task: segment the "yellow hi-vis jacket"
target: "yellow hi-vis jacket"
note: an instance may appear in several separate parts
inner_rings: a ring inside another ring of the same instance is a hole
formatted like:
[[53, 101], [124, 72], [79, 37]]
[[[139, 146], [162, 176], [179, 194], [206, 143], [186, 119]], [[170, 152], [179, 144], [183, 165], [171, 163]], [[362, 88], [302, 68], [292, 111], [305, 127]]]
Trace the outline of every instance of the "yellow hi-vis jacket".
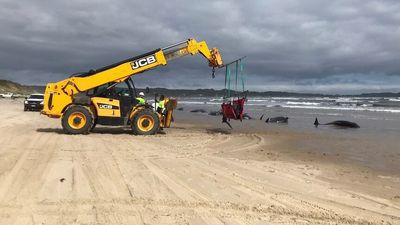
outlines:
[[142, 97], [137, 97], [136, 100], [137, 100], [137, 104], [140, 105], [141, 105], [145, 104], [145, 99], [141, 98]]
[[165, 100], [162, 100], [158, 102], [158, 107], [162, 109], [166, 108], [165, 107], [164, 103], [165, 105]]

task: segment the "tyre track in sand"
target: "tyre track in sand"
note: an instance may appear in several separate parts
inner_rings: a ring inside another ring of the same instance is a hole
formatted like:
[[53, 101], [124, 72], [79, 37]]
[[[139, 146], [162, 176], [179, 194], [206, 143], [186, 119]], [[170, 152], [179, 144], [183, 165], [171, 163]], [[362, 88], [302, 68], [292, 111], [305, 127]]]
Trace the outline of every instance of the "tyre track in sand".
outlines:
[[[188, 192], [193, 193], [195, 189], [196, 196], [200, 196], [202, 199], [207, 200], [207, 193], [203, 193], [194, 187], [192, 187], [187, 183], [177, 185], [176, 181], [179, 180], [183, 182], [182, 178], [178, 177], [175, 172], [180, 170], [173, 170], [174, 173], [167, 173], [172, 168], [160, 168], [160, 163], [154, 162], [168, 159], [164, 153], [160, 158], [160, 154], [156, 157], [146, 154], [148, 159], [142, 159], [144, 163], [150, 169], [172, 190], [179, 190], [179, 195], [184, 195], [184, 192]], [[303, 217], [326, 219], [331, 218], [332, 221], [340, 220], [356, 222], [358, 220], [353, 219], [349, 216], [344, 216], [333, 212], [333, 210], [327, 209], [304, 200], [297, 199], [290, 195], [286, 194], [284, 195], [289, 196], [292, 203], [285, 202], [277, 199], [271, 198], [269, 200], [275, 199], [275, 205], [278, 201], [287, 207], [289, 206], [296, 212]], [[204, 172], [209, 171], [207, 172], [212, 175], [212, 171], [222, 171], [222, 168], [210, 167], [210, 164], [205, 166], [199, 166], [195, 167], [199, 171]], [[240, 187], [251, 188], [248, 187], [260, 185], [260, 183], [255, 184], [247, 179], [243, 179], [244, 181], [237, 183]], [[257, 140], [248, 144], [242, 146], [246, 148], [255, 147], [252, 145], [260, 143], [259, 138], [253, 138], [249, 140]], [[187, 166], [192, 165], [196, 165], [197, 158], [189, 157], [191, 158], [190, 162], [187, 162]], [[154, 151], [150, 146], [146, 146], [147, 152], [151, 150]], [[312, 209], [314, 214], [310, 215], [306, 212]], [[260, 195], [264, 195], [266, 192], [260, 192]], [[186, 199], [191, 199], [191, 197], [184, 196]], [[257, 192], [257, 191], [253, 189], [253, 194]], [[235, 191], [241, 192], [242, 190], [239, 189]], [[193, 177], [197, 175], [192, 172]], [[227, 175], [225, 178], [231, 180]], [[293, 206], [297, 203], [297, 207]], [[280, 188], [276, 188], [277, 191]]]

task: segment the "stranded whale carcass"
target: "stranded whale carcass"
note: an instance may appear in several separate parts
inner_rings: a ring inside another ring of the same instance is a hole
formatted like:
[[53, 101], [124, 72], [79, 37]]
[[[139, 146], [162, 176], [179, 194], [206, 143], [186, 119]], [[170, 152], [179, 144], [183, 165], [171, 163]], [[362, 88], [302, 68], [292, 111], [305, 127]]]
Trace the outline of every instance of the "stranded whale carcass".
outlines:
[[335, 121], [324, 124], [320, 124], [317, 118], [316, 118], [314, 123], [315, 127], [318, 127], [320, 125], [329, 125], [334, 126], [340, 128], [360, 128], [360, 126], [356, 123], [348, 121], [340, 120]]
[[268, 123], [288, 123], [288, 117], [278, 116], [280, 117], [277, 117], [267, 118], [265, 122]]

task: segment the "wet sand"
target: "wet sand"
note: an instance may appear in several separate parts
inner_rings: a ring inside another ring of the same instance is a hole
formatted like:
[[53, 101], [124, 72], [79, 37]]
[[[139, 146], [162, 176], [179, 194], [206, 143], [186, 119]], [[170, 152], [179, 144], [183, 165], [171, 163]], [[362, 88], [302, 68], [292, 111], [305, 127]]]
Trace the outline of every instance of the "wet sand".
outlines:
[[[198, 126], [208, 126], [217, 128], [230, 133], [254, 133], [272, 135], [273, 139], [280, 139], [278, 150], [284, 149], [297, 157], [301, 155], [320, 154], [327, 156], [333, 156], [335, 163], [344, 163], [364, 167], [385, 173], [400, 174], [400, 133], [389, 130], [380, 129], [376, 130], [369, 128], [372, 126], [382, 126], [375, 120], [363, 120], [359, 129], [340, 129], [330, 126], [320, 126], [317, 128], [313, 125], [315, 117], [308, 118], [296, 117], [289, 117], [289, 124], [281, 124], [265, 123], [266, 115], [263, 120], [259, 120], [260, 115], [259, 112], [249, 109], [247, 110], [253, 118], [252, 120], [244, 120], [243, 122], [235, 121], [230, 122], [233, 128], [232, 130], [225, 124], [221, 123], [221, 116], [210, 116], [206, 113], [191, 113], [190, 109], [206, 109], [208, 112], [212, 110], [217, 110], [219, 106], [214, 106], [211, 109], [206, 107], [189, 105], [184, 107], [184, 111], [176, 111], [177, 122], [194, 123]], [[322, 116], [322, 120], [331, 121], [336, 119], [330, 120]]]
[[[352, 143], [351, 139], [340, 143], [332, 137], [313, 133], [290, 131], [277, 127], [264, 131], [244, 128], [232, 131], [218, 124], [197, 122], [196, 116], [185, 118], [185, 112], [176, 113], [174, 127], [166, 130], [165, 134], [144, 137], [131, 135], [129, 129], [98, 127], [90, 135], [64, 135], [59, 120], [47, 118], [36, 112], [22, 112], [22, 102], [1, 99], [0, 104], [0, 224], [299, 224], [400, 224], [400, 178], [398, 174], [354, 163], [345, 155], [332, 154], [327, 150], [338, 151]], [[318, 148], [326, 150], [317, 152]]]

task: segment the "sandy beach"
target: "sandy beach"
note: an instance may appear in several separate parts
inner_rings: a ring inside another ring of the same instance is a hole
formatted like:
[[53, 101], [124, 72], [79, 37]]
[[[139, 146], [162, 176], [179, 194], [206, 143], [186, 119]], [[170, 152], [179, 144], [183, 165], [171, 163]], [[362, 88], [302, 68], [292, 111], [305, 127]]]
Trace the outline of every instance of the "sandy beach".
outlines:
[[[396, 170], [380, 170], [352, 163], [346, 156], [338, 153], [338, 149], [354, 144], [353, 138], [335, 137], [330, 134], [322, 134], [274, 129], [266, 131], [231, 131], [220, 124], [204, 123], [191, 123], [189, 119], [180, 120], [178, 112], [174, 126], [155, 136], [132, 136], [129, 129], [117, 127], [98, 127], [89, 135], [64, 135], [59, 120], [43, 117], [37, 112], [23, 112], [21, 100], [0, 99], [0, 224], [8, 225], [13, 224], [145, 224], [400, 224], [400, 177]], [[372, 145], [366, 140], [365, 147], [379, 148], [379, 143]], [[399, 158], [398, 154], [392, 157], [395, 161]], [[315, 151], [321, 148], [325, 151]]]

